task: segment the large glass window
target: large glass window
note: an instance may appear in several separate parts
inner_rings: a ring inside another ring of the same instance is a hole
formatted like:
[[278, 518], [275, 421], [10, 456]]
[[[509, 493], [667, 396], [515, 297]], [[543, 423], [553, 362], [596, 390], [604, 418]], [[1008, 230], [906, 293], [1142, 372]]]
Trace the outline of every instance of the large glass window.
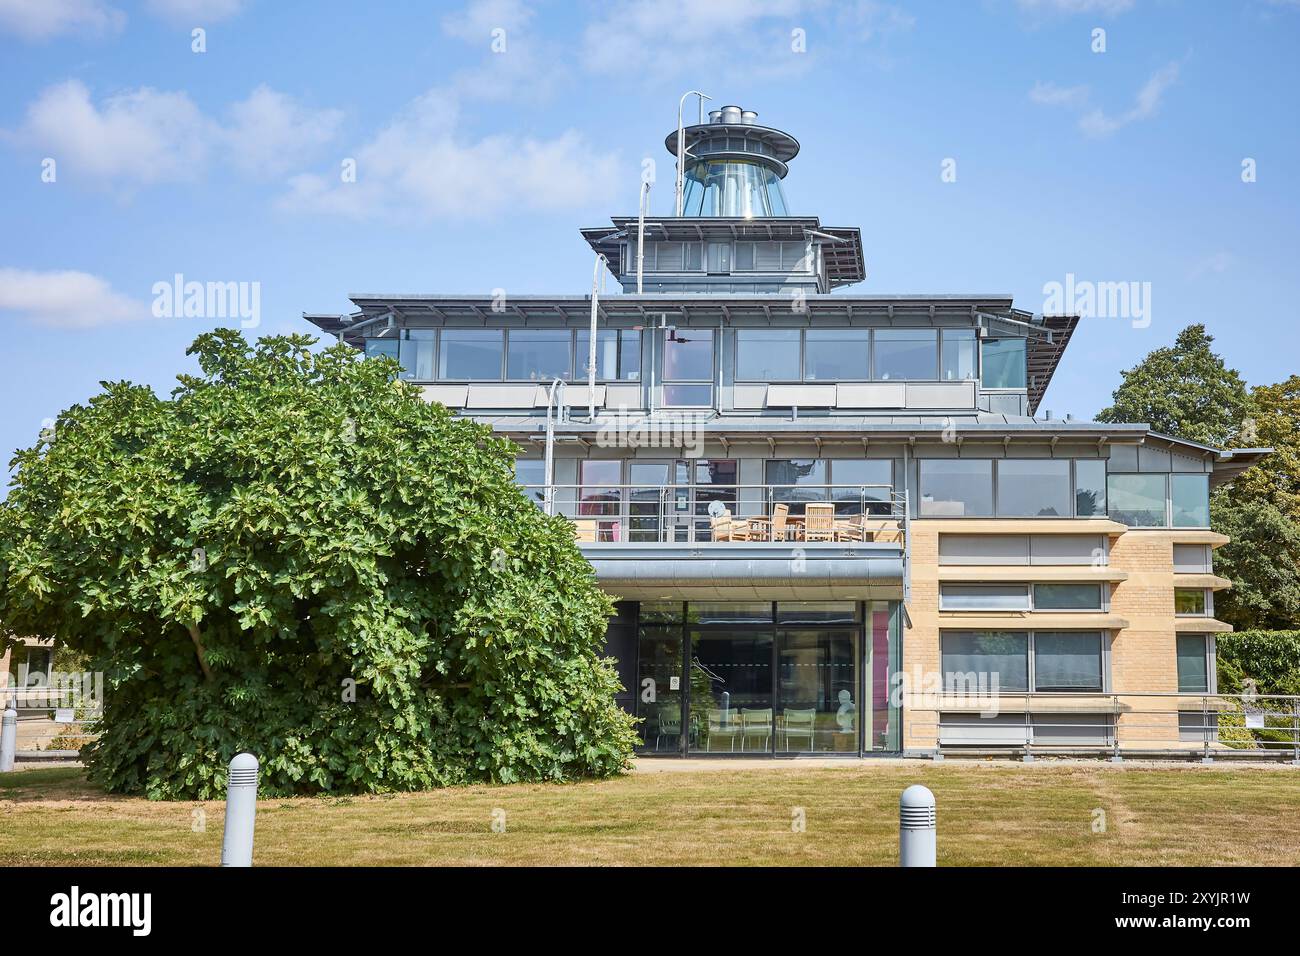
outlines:
[[1172, 524], [1176, 527], [1209, 527], [1209, 476], [1202, 474], [1174, 474], [1170, 476], [1171, 484]]
[[417, 381], [432, 381], [434, 377], [434, 357], [437, 331], [433, 329], [409, 329], [404, 331], [399, 350], [399, 359], [403, 367], [402, 378]]
[[725, 629], [697, 626], [690, 630], [692, 657], [690, 664], [690, 717], [691, 751], [698, 752], [770, 753], [777, 733], [773, 696], [773, 632], [767, 628]]
[[874, 332], [874, 378], [880, 380], [934, 380], [937, 376], [937, 329], [881, 329]]
[[1035, 583], [1034, 588], [1034, 609], [1040, 611], [1050, 610], [1091, 611], [1099, 611], [1103, 609], [1102, 585], [1098, 584], [1082, 583]]
[[742, 381], [776, 382], [781, 381], [797, 381], [800, 377], [800, 331], [796, 329], [743, 329], [736, 331], [736, 379]]
[[1042, 516], [1069, 517], [1072, 513], [1070, 497], [1070, 461], [1057, 459], [1005, 459], [997, 462], [997, 515], [1002, 516]]
[[994, 679], [1000, 692], [1025, 691], [1029, 689], [1028, 672], [1028, 634], [1024, 632], [941, 632], [941, 666], [945, 690], [962, 690], [971, 694], [978, 688], [992, 689]]
[[555, 378], [571, 378], [571, 343], [572, 333], [567, 329], [516, 329], [509, 333], [507, 345], [507, 378], [511, 380], [532, 380], [549, 381]]
[[544, 504], [545, 497], [544, 490], [545, 478], [544, 459], [525, 459], [521, 458], [515, 460], [514, 471], [516, 483], [523, 487], [527, 496], [540, 505]]
[[778, 752], [857, 752], [860, 690], [858, 671], [860, 636], [857, 628], [831, 628], [819, 626], [814, 628], [780, 628], [777, 633], [777, 712], [775, 716], [775, 747]]
[[1177, 635], [1176, 642], [1178, 687], [1179, 692], [1195, 693], [1208, 693], [1210, 686], [1209, 677], [1210, 673], [1207, 635], [1201, 634]]
[[621, 490], [621, 462], [617, 460], [582, 460], [580, 464], [580, 491], [578, 508], [579, 520], [595, 520], [598, 541], [619, 540]]
[[828, 496], [828, 478], [827, 459], [798, 459], [794, 460], [770, 460], [765, 463], [765, 482], [771, 487], [773, 502], [786, 502], [791, 504], [791, 514], [803, 514], [803, 504], [810, 501], [826, 501]]
[[713, 352], [714, 334], [712, 330], [683, 328], [665, 331], [663, 338], [663, 405], [668, 406], [708, 406], [712, 404], [712, 384], [678, 384], [688, 382], [713, 383]]
[[1049, 632], [1039, 631], [1034, 633], [1035, 690], [1041, 692], [1059, 691], [1078, 692], [1099, 692], [1103, 689], [1102, 636], [1099, 632]]
[[847, 515], [864, 513], [862, 507], [865, 502], [865, 514], [889, 514], [892, 510], [893, 461], [886, 459], [835, 459], [830, 461], [830, 479], [834, 485], [831, 489], [831, 497], [837, 504], [837, 513]]
[[503, 338], [502, 329], [444, 329], [441, 333], [439, 360], [439, 379], [458, 381], [491, 381], [500, 380], [502, 376]]
[[991, 516], [993, 512], [993, 496], [992, 459], [924, 459], [919, 462], [920, 504], [919, 515], [927, 517]]
[[666, 623], [670, 621], [680, 621], [682, 605], [678, 603], [663, 608], [663, 613], [657, 614], [654, 605], [641, 604], [641, 625], [638, 630], [637, 695], [637, 714], [643, 721], [638, 727], [643, 752], [680, 753], [683, 730], [682, 714], [685, 692], [682, 676], [683, 658], [683, 631], [680, 623]]
[[1166, 525], [1166, 474], [1115, 474], [1108, 474], [1107, 483], [1108, 514], [1113, 520], [1134, 527], [1162, 527]]
[[942, 333], [941, 362], [940, 378], [946, 381], [976, 379], [976, 364], [975, 353], [977, 337], [974, 329], [945, 329]]
[[741, 160], [698, 160], [687, 164], [684, 176], [683, 215], [698, 217], [779, 217], [788, 215], [779, 177], [767, 166]]
[[805, 334], [804, 376], [809, 381], [865, 380], [869, 378], [869, 335], [866, 329], [808, 329]]
[[399, 359], [400, 342], [395, 338], [365, 338], [364, 353], [366, 358], [381, 356], [395, 359]]
[[1027, 611], [1031, 608], [1029, 584], [942, 584], [940, 591], [940, 611]]
[[1080, 459], [1075, 461], [1075, 514], [1079, 517], [1099, 517], [1106, 515], [1106, 461], [1101, 459]]
[[1019, 338], [1011, 339], [984, 339], [981, 343], [981, 383], [985, 389], [1024, 389], [1026, 385], [1026, 340]]
[[[598, 379], [609, 381], [637, 381], [640, 377], [640, 332], [636, 330], [618, 330], [604, 329], [597, 332], [596, 367]], [[590, 359], [590, 333], [588, 329], [579, 329], [576, 336], [575, 366], [578, 371], [576, 378], [585, 380]]]

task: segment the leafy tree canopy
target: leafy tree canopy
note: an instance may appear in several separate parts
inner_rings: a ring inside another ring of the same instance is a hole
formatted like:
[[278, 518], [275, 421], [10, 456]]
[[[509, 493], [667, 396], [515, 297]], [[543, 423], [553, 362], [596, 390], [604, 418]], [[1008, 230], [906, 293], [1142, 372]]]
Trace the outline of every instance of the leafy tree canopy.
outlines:
[[1211, 499], [1211, 520], [1213, 529], [1233, 539], [1214, 553], [1214, 565], [1217, 573], [1232, 580], [1233, 587], [1215, 594], [1215, 616], [1239, 629], [1285, 629], [1294, 627], [1300, 619], [1300, 525], [1270, 502], [1237, 495], [1232, 488], [1217, 490]]
[[1123, 382], [1113, 394], [1113, 404], [1096, 415], [1100, 422], [1146, 422], [1156, 431], [1197, 442], [1224, 447], [1235, 441], [1243, 421], [1252, 415], [1252, 404], [1244, 381], [1237, 371], [1226, 367], [1224, 362], [1211, 348], [1213, 340], [1202, 324], [1193, 324], [1180, 332], [1174, 345], [1152, 351], [1136, 366], [1123, 372]]
[[1252, 389], [1252, 399], [1255, 409], [1253, 416], [1245, 421], [1240, 438], [1243, 444], [1273, 448], [1273, 452], [1236, 479], [1233, 484], [1235, 495], [1268, 501], [1293, 519], [1300, 521], [1300, 375], [1292, 375], [1285, 381], [1271, 386], [1259, 386]]
[[374, 792], [482, 781], [553, 780], [614, 773], [624, 768], [634, 739], [629, 718], [612, 703], [619, 684], [611, 662], [598, 656], [611, 603], [595, 586], [566, 521], [544, 516], [512, 483], [514, 445], [422, 398], [417, 388], [397, 380], [392, 360], [362, 360], [341, 344], [313, 354], [310, 336], [269, 337], [251, 347], [236, 331], [222, 330], [200, 336], [191, 347], [202, 374], [181, 376], [170, 400], [127, 382], [103, 383], [103, 393], [60, 414], [52, 434], [16, 456], [12, 491], [0, 508], [0, 618], [13, 633], [41, 634], [84, 653], [109, 677], [101, 737], [86, 754], [92, 776], [112, 789], [163, 798], [210, 798], [221, 794], [228, 759], [245, 748], [261, 758], [263, 793]]

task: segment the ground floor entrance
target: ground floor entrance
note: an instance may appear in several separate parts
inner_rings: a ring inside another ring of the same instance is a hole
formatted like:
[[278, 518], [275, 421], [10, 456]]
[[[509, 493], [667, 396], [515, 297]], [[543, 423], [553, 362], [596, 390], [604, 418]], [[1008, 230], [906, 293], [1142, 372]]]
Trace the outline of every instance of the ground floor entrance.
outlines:
[[640, 718], [641, 753], [665, 755], [744, 754], [748, 755], [853, 754], [901, 751], [901, 715], [891, 699], [892, 679], [902, 665], [898, 601], [846, 602], [641, 602], [628, 610], [635, 618], [636, 656], [634, 711]]

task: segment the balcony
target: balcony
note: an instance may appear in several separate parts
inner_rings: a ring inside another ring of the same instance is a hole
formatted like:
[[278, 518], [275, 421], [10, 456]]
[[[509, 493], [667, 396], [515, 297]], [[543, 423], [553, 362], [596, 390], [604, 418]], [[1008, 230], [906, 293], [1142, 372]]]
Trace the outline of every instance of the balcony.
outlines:
[[908, 512], [904, 496], [895, 495], [890, 486], [748, 485], [685, 485], [523, 486], [545, 511], [568, 518], [603, 590], [626, 600], [906, 600]]

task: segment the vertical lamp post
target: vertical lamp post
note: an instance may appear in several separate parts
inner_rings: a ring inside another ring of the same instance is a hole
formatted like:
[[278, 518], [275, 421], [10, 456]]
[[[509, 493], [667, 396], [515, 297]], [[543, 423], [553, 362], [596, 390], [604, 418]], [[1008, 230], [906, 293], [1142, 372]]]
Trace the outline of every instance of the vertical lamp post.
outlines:
[[676, 198], [675, 215], [680, 218], [683, 214], [684, 198], [684, 161], [685, 155], [683, 119], [682, 115], [685, 99], [692, 95], [699, 96], [699, 123], [703, 125], [703, 100], [712, 98], [699, 91], [692, 90], [682, 95], [679, 101], [677, 145]]

